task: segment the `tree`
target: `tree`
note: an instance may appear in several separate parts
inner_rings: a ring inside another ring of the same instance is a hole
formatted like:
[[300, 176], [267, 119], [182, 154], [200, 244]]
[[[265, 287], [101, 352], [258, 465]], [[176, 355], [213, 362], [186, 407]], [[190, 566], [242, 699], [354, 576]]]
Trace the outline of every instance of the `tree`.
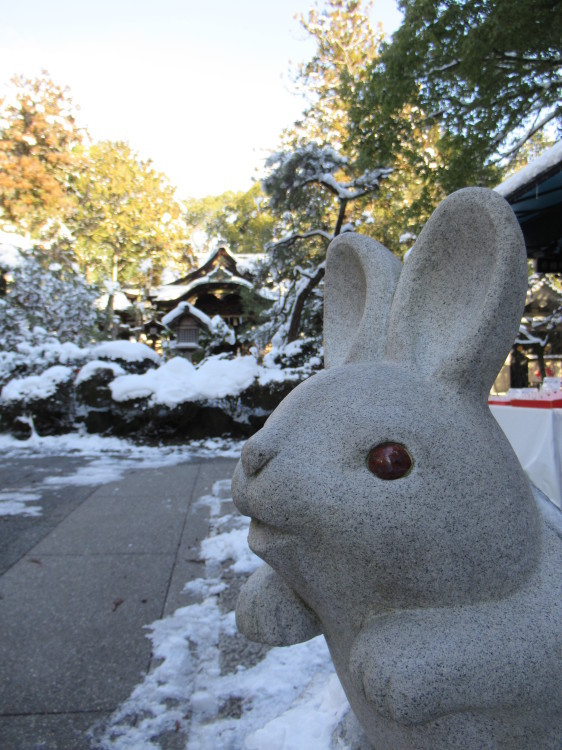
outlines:
[[309, 11], [307, 17], [301, 15], [299, 19], [302, 27], [317, 44], [316, 52], [309, 61], [300, 65], [296, 73], [296, 83], [298, 88], [306, 97], [308, 104], [301, 119], [284, 133], [284, 143], [287, 148], [295, 148], [311, 141], [319, 144], [328, 143], [334, 148], [341, 149], [346, 144], [348, 123], [347, 101], [341, 98], [341, 87], [344, 80], [351, 91], [365, 79], [368, 63], [376, 59], [383, 36], [380, 26], [376, 33], [371, 27], [368, 16], [373, 3], [360, 0], [328, 0], [323, 8], [315, 7]]
[[268, 312], [275, 317], [283, 337], [289, 343], [299, 337], [304, 309], [308, 300], [314, 300], [313, 294], [324, 276], [326, 250], [329, 242], [343, 231], [353, 228], [347, 222], [347, 211], [350, 206], [354, 207], [379, 189], [380, 180], [388, 175], [392, 170], [379, 168], [358, 173], [349, 159], [331, 148], [311, 143], [291, 151], [274, 154], [265, 162], [271, 173], [263, 181], [264, 192], [269, 196], [269, 206], [280, 218], [279, 229], [285, 230], [285, 235], [268, 245], [272, 257], [268, 268], [274, 283], [284, 291], [281, 301]]
[[165, 265], [176, 256], [181, 255], [186, 243], [186, 229], [180, 217], [182, 208], [174, 196], [174, 189], [163, 175], [152, 169], [151, 162], [141, 160], [125, 142], [105, 142], [91, 145], [85, 157], [82, 169], [73, 182], [77, 203], [70, 224], [75, 240], [75, 251], [80, 267], [90, 280], [98, 282], [109, 280], [116, 283], [156, 284]]
[[185, 219], [193, 234], [197, 231], [203, 233], [206, 242], [213, 241], [224, 241], [233, 253], [260, 253], [268, 242], [272, 239], [274, 218], [267, 209], [265, 198], [260, 185], [256, 183], [248, 191], [242, 192], [229, 191], [219, 196], [211, 196], [201, 199], [192, 199], [186, 203]]
[[75, 111], [68, 89], [57, 86], [44, 70], [41, 78], [29, 79], [19, 76], [12, 79], [12, 91], [10, 96], [0, 100], [0, 216], [4, 222], [9, 222], [20, 231], [36, 236], [40, 228], [49, 219], [63, 220], [72, 204], [68, 189], [69, 176], [73, 169], [74, 157], [73, 152], [82, 141], [82, 133], [75, 122]]
[[13, 350], [23, 342], [37, 342], [47, 336], [55, 336], [59, 342], [70, 342], [80, 345], [86, 344], [96, 332], [97, 314], [93, 304], [98, 292], [68, 263], [53, 262], [49, 250], [37, 248], [24, 255], [20, 264], [11, 271], [11, 279], [6, 294], [0, 301], [0, 333], [4, 349]]
[[356, 137], [361, 135], [361, 152], [364, 158], [386, 159], [398, 151], [400, 136], [400, 114], [406, 105], [416, 109], [420, 128], [436, 121], [442, 129], [438, 147], [445, 166], [440, 178], [447, 192], [470, 183], [481, 184], [498, 181], [498, 172], [492, 169], [494, 164], [511, 158], [532, 135], [553, 123], [562, 123], [560, 40], [562, 36], [561, 0], [446, 0], [436, 3], [431, 0], [398, 0], [405, 19], [389, 43], [383, 44], [380, 56], [370, 64], [368, 80], [355, 91], [352, 117]]
[[[361, 202], [361, 215], [353, 210], [352, 221], [365, 233], [373, 236], [398, 255], [402, 255], [405, 249], [400, 240], [406, 232], [417, 235], [436, 206], [446, 194], [440, 182], [441, 157], [436, 146], [440, 132], [436, 125], [420, 127], [418, 113], [411, 105], [396, 114], [400, 131], [396, 149], [364, 155], [365, 129], [354, 125], [358, 97], [368, 83], [369, 67], [377, 61], [384, 38], [380, 25], [375, 31], [368, 18], [373, 4], [359, 0], [328, 0], [323, 8], [310, 10], [307, 18], [301, 17], [301, 25], [315, 41], [318, 48], [311, 60], [298, 69], [297, 81], [310, 102], [301, 120], [285, 132], [283, 141], [290, 149], [311, 141], [335, 148], [355, 164], [357, 174], [376, 165], [392, 166], [393, 171], [385, 180], [384, 190]], [[385, 137], [386, 125], [382, 122], [379, 133]]]

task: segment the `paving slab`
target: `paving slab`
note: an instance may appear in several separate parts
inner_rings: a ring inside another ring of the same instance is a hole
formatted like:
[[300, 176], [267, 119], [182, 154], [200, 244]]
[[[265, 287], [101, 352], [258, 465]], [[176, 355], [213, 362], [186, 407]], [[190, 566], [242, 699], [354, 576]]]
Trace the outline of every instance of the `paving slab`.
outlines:
[[[6, 516], [0, 516], [0, 575], [8, 569], [40, 542], [86, 499], [95, 492], [95, 487], [90, 486], [59, 488], [36, 487], [35, 491], [41, 500], [29, 502], [28, 505], [40, 505], [42, 514], [36, 518], [22, 515]], [[9, 492], [10, 488], [4, 491]]]
[[35, 550], [36, 554], [121, 554], [175, 552], [181, 536], [186, 514], [190, 506], [194, 485], [200, 469], [197, 464], [184, 464], [167, 468], [167, 472], [144, 470], [132, 473], [126, 479], [102, 486], [93, 495], [62, 522]]
[[[172, 614], [177, 608], [192, 603], [192, 597], [184, 591], [185, 585], [188, 581], [204, 576], [206, 566], [200, 561], [198, 553], [200, 542], [207, 536], [209, 525], [209, 506], [199, 502], [194, 502], [186, 519], [177, 554], [164, 611], [164, 615]], [[230, 497], [230, 482], [237, 460], [223, 460], [219, 462], [205, 462], [200, 465], [200, 471], [194, 489], [194, 499], [197, 501], [205, 495], [210, 495], [216, 482], [221, 482], [219, 493], [225, 497]]]
[[37, 715], [0, 717], [0, 738], [2, 750], [93, 750], [87, 732], [94, 722], [106, 720], [108, 714], [97, 712], [85, 713], [41, 714]]
[[0, 686], [0, 705], [4, 714], [112, 710], [140, 680], [150, 661], [150, 646], [142, 627], [160, 617], [173, 563], [173, 555], [98, 555], [85, 557], [57, 556], [26, 557], [9, 571], [0, 581], [2, 633], [0, 644], [0, 663], [2, 667]]
[[67, 456], [35, 455], [37, 456], [17, 457], [0, 461], [0, 485], [2, 489], [6, 487], [19, 487], [30, 484], [41, 483], [47, 478], [65, 475], [72, 472], [93, 460], [82, 456]]
[[[0, 467], [0, 486], [40, 492], [41, 517], [4, 517], [0, 523], [0, 539], [4, 538], [4, 573], [0, 577], [0, 750], [16, 750], [80, 750], [93, 747], [85, 730], [104, 720], [129, 696], [151, 664], [151, 649], [145, 626], [189, 602], [183, 589], [187, 581], [204, 574], [203, 565], [197, 559], [198, 544], [208, 534], [209, 508], [193, 500], [211, 492], [216, 481], [223, 479], [222, 494], [229, 494], [228, 482], [237, 461], [233, 459], [205, 460], [155, 469], [134, 469], [118, 482], [99, 486], [43, 486], [45, 476], [64, 476], [89, 463], [87, 459], [60, 460], [52, 457], [39, 461], [22, 461]], [[170, 738], [170, 748], [177, 738]]]

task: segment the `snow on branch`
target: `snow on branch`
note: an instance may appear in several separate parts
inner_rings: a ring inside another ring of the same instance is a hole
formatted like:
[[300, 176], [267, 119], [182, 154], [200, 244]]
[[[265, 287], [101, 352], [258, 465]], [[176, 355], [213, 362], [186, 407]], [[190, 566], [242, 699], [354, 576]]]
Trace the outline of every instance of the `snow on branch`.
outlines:
[[448, 70], [454, 69], [460, 65], [460, 60], [456, 59], [441, 66], [436, 66], [429, 69], [424, 77], [426, 79], [433, 75], [437, 73], [442, 73]]
[[269, 195], [272, 206], [276, 208], [286, 205], [297, 191], [310, 184], [321, 185], [331, 192], [341, 201], [353, 200], [373, 192], [378, 188], [380, 179], [386, 177], [393, 171], [389, 168], [377, 168], [369, 170], [349, 182], [340, 182], [335, 175], [349, 169], [349, 159], [328, 146], [322, 146], [312, 143], [288, 152], [278, 152], [269, 157], [266, 162], [266, 167], [271, 169], [271, 173], [262, 183], [263, 190]]
[[293, 245], [296, 241], [308, 239], [314, 237], [321, 237], [329, 243], [334, 238], [333, 234], [320, 229], [299, 233], [298, 232], [287, 235], [275, 241], [271, 242], [266, 245], [266, 251], [272, 251], [280, 247], [285, 247]]
[[550, 122], [560, 116], [562, 112], [562, 107], [558, 107], [550, 112], [529, 128], [521, 138], [508, 150], [498, 155], [497, 159], [490, 160], [493, 162], [496, 161], [500, 161], [516, 153], [533, 135], [541, 130]]

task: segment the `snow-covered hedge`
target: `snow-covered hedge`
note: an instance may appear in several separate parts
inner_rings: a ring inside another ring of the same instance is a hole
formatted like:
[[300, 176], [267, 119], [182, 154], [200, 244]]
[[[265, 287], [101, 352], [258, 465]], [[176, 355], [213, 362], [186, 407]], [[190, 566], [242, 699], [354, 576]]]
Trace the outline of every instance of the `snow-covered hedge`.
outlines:
[[258, 429], [283, 397], [296, 385], [321, 365], [319, 359], [301, 363], [309, 342], [295, 342], [282, 351], [273, 350], [260, 362], [255, 351], [246, 356], [212, 355], [196, 365], [178, 356], [164, 362], [149, 348], [142, 344], [118, 341], [81, 348], [50, 341], [36, 347], [28, 345], [11, 355], [27, 361], [28, 370], [13, 377], [13, 360], [0, 361], [0, 379], [4, 384], [0, 393], [0, 428], [25, 438], [33, 428], [41, 434], [67, 432], [82, 426], [90, 432], [133, 436], [150, 441], [223, 436], [246, 436]]
[[1, 398], [4, 403], [39, 401], [47, 399], [55, 394], [60, 384], [65, 383], [72, 379], [74, 374], [71, 368], [60, 365], [56, 365], [47, 369], [40, 375], [32, 375], [21, 378], [16, 378], [8, 382], [2, 389]]

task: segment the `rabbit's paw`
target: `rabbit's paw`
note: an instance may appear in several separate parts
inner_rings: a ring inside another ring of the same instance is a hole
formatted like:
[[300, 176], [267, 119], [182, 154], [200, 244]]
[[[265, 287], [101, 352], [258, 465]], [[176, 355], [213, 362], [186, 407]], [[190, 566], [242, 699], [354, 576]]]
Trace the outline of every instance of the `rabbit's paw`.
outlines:
[[560, 685], [557, 652], [559, 646], [548, 617], [536, 618], [528, 607], [518, 607], [507, 601], [494, 603], [486, 602], [469, 607], [420, 610], [379, 617], [362, 630], [353, 645], [350, 656], [350, 672], [370, 704], [384, 716], [406, 725], [426, 722], [447, 714], [469, 711], [490, 711], [544, 704], [550, 691], [555, 695]]
[[265, 563], [263, 566], [253, 573], [241, 589], [236, 608], [236, 619], [237, 627], [248, 639], [274, 646], [285, 646], [309, 640], [323, 632], [320, 623], [316, 615], [281, 577]]
[[350, 671], [352, 678], [362, 691], [367, 701], [381, 716], [406, 726], [427, 722], [447, 712], [442, 703], [443, 695], [441, 689], [444, 675], [447, 671], [446, 659], [439, 652], [438, 644], [431, 644], [424, 635], [422, 622], [399, 616], [386, 616], [363, 630], [354, 642], [350, 656]]

